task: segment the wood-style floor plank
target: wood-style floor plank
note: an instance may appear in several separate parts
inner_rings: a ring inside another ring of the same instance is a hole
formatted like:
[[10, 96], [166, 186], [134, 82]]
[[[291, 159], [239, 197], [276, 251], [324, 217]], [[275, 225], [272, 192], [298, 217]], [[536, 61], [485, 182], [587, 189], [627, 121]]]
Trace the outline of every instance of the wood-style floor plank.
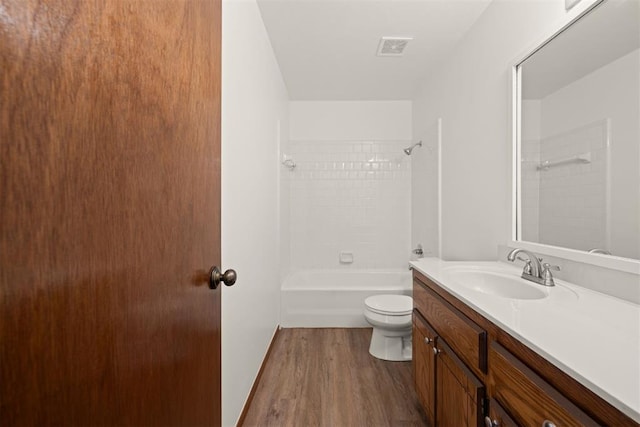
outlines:
[[279, 332], [250, 406], [246, 414], [244, 426], [420, 426], [427, 425], [418, 403], [413, 386], [411, 362], [390, 362], [378, 360], [368, 353], [371, 328], [356, 329], [284, 329]]

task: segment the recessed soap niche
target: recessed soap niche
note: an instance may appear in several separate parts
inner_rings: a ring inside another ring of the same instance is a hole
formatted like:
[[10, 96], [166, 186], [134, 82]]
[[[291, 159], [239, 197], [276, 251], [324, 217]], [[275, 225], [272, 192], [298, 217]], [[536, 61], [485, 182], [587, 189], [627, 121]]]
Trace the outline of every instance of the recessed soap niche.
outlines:
[[354, 257], [353, 252], [341, 251], [339, 254], [339, 260], [340, 264], [352, 264], [354, 261]]

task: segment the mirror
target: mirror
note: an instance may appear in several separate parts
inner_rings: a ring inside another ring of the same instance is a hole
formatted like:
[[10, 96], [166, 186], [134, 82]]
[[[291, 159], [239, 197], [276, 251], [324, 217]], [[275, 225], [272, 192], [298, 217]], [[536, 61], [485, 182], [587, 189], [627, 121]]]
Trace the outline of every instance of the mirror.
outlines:
[[515, 240], [639, 260], [640, 254], [640, 2], [636, 0], [606, 0], [598, 4], [544, 43], [515, 67], [515, 93], [516, 195]]

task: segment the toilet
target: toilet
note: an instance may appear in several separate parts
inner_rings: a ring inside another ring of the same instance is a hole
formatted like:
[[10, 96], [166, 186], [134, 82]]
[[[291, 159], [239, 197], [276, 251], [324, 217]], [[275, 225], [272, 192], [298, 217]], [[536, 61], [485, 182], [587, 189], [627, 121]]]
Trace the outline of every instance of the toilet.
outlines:
[[411, 297], [404, 295], [373, 295], [365, 299], [364, 315], [367, 322], [373, 326], [373, 331], [369, 351], [371, 355], [379, 359], [391, 361], [410, 361], [412, 357], [412, 317], [413, 301]]

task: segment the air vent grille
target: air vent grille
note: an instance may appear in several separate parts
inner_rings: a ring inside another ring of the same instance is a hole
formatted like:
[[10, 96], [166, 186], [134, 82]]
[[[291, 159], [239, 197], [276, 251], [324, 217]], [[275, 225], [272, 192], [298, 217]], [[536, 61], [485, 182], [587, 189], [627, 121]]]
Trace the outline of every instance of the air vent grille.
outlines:
[[377, 52], [377, 56], [402, 56], [407, 45], [409, 41], [414, 39], [411, 37], [382, 37], [379, 44]]

